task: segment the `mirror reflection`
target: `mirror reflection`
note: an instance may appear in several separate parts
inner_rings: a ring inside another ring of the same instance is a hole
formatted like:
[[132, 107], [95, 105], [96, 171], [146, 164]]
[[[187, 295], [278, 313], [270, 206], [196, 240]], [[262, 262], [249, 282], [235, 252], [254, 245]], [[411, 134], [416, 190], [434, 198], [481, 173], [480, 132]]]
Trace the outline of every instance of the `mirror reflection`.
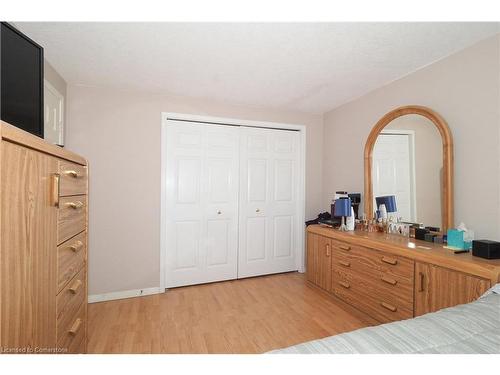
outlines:
[[381, 208], [387, 212], [387, 217], [399, 218], [404, 222], [422, 223], [428, 226], [440, 227], [442, 215], [442, 170], [443, 166], [442, 143], [441, 135], [433, 122], [422, 116], [413, 114], [399, 117], [392, 121], [380, 132], [375, 143], [372, 156], [372, 182], [374, 205], [375, 210]]

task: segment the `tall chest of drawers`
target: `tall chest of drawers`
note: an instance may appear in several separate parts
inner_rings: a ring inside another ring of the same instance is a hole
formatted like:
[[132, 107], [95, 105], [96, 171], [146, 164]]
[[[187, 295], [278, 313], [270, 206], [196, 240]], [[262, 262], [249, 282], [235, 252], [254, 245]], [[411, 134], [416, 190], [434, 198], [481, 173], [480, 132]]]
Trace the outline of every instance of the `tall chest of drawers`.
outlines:
[[378, 233], [354, 232], [343, 232], [314, 225], [307, 228], [307, 280], [382, 323], [406, 319], [455, 305], [470, 302], [476, 299], [494, 284], [500, 281], [500, 260], [487, 260], [473, 257], [469, 254], [456, 255], [439, 245], [398, 236]]
[[0, 130], [0, 204], [0, 353], [86, 353], [87, 319], [87, 260], [88, 172], [86, 160], [78, 155], [47, 143], [40, 139], [2, 122]]

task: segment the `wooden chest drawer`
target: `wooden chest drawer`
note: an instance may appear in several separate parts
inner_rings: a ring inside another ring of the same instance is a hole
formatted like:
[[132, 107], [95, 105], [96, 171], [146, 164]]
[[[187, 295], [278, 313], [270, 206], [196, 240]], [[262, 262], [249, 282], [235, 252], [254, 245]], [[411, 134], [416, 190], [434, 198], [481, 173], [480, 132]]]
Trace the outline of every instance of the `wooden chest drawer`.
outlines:
[[361, 272], [369, 273], [378, 277], [383, 274], [396, 279], [400, 282], [413, 283], [414, 265], [414, 261], [406, 258], [390, 254], [377, 250], [335, 241], [336, 242], [332, 242], [333, 252], [333, 259], [338, 261], [341, 260], [351, 262], [351, 267]]
[[61, 160], [59, 163], [59, 173], [60, 177], [59, 188], [59, 196], [65, 196], [80, 195], [87, 194], [87, 167], [77, 164], [66, 161]]
[[63, 353], [75, 354], [76, 353], [85, 353], [86, 349], [86, 317], [86, 304], [81, 304], [72, 321], [64, 330], [58, 331], [58, 348], [63, 349]]
[[333, 293], [338, 297], [368, 314], [381, 322], [387, 322], [411, 318], [413, 317], [413, 300], [408, 300], [406, 296], [402, 296], [396, 292], [397, 288], [392, 292], [379, 288], [370, 277], [361, 277], [350, 271], [344, 272], [344, 270], [335, 270], [333, 274], [332, 285]]
[[85, 230], [86, 225], [87, 197], [85, 196], [73, 196], [71, 197], [63, 197], [59, 200], [58, 221], [58, 245], [65, 241]]
[[85, 324], [86, 302], [86, 270], [82, 269], [66, 286], [57, 296], [56, 318], [57, 320], [57, 341], [59, 347], [67, 348], [79, 334]]
[[390, 295], [395, 295], [413, 304], [414, 284], [414, 268], [410, 267], [404, 270], [404, 275], [401, 269], [392, 270], [390, 266], [379, 266], [371, 264], [369, 249], [365, 249], [366, 259], [362, 259], [355, 255], [347, 254], [338, 252], [334, 253], [332, 262], [333, 268], [348, 273], [353, 273], [363, 279], [369, 280], [374, 286], [382, 292], [386, 292]]
[[58, 246], [57, 253], [58, 270], [57, 281], [58, 286], [57, 290], [58, 294], [74, 276], [85, 266], [87, 246], [87, 240], [86, 231], [85, 231]]

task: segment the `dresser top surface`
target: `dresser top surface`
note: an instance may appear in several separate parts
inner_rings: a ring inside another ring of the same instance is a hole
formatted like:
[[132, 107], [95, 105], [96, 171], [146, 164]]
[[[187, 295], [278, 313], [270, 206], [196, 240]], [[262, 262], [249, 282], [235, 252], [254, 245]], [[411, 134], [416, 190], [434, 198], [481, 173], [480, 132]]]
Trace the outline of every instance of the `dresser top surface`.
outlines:
[[419, 261], [430, 263], [460, 271], [473, 274], [494, 280], [500, 281], [500, 259], [490, 260], [472, 256], [471, 252], [467, 253], [454, 254], [453, 250], [445, 248], [442, 244], [437, 244], [397, 235], [374, 232], [354, 231], [342, 232], [338, 230], [318, 225], [311, 225], [306, 229], [310, 232], [325, 236], [340, 241], [344, 241], [353, 244], [384, 251]]
[[40, 138], [14, 126], [4, 121], [0, 121], [0, 140], [6, 141], [18, 144], [50, 155], [76, 163], [82, 165], [87, 165], [87, 160], [81, 156], [58, 146], [51, 144]]

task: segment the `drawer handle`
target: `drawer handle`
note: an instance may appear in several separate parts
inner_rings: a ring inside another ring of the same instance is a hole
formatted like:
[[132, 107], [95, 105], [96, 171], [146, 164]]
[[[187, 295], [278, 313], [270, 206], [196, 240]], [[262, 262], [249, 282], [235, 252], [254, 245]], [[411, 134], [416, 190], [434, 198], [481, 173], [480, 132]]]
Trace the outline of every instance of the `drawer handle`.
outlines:
[[79, 176], [77, 171], [73, 170], [67, 170], [63, 172], [65, 173], [63, 174], [65, 174], [74, 178], [78, 178]]
[[421, 292], [425, 291], [424, 290], [424, 285], [425, 277], [423, 273], [421, 272], [419, 272], [419, 287], [418, 291]]
[[387, 276], [382, 276], [381, 280], [386, 283], [391, 285], [395, 285], [397, 284], [397, 280], [391, 278], [385, 277]]
[[348, 289], [350, 288], [350, 284], [346, 282], [340, 281], [339, 284], [340, 285], [345, 288]]
[[398, 263], [397, 259], [382, 257], [381, 260], [382, 262], [392, 265], [396, 265]]
[[82, 285], [82, 281], [78, 279], [73, 284], [69, 289], [69, 290], [72, 294], [76, 294], [78, 290], [81, 286]]
[[326, 244], [326, 256], [329, 257], [330, 257], [331, 253], [330, 252], [330, 245], [328, 244]]
[[397, 307], [396, 307], [385, 302], [381, 302], [380, 305], [386, 309], [392, 312], [396, 312], [397, 311]]
[[53, 204], [55, 207], [59, 207], [59, 203], [60, 185], [60, 175], [58, 174], [54, 174], [52, 177], [52, 192], [53, 198], [52, 196]]
[[349, 246], [345, 246], [341, 245], [340, 248], [341, 249], [346, 251], [350, 251], [351, 249], [351, 247]]
[[66, 203], [66, 206], [69, 207], [73, 209], [79, 209], [85, 206], [84, 205], [81, 201], [76, 201], [78, 202], [70, 202]]
[[68, 332], [72, 335], [76, 335], [77, 333], [81, 327], [82, 321], [83, 320], [79, 318], [75, 320], [75, 321]]
[[346, 267], [350, 267], [350, 262], [343, 261], [339, 261], [339, 264]]
[[78, 240], [79, 241], [77, 241], [72, 245], [70, 247], [71, 250], [76, 253], [77, 252], [83, 247], [83, 242]]

